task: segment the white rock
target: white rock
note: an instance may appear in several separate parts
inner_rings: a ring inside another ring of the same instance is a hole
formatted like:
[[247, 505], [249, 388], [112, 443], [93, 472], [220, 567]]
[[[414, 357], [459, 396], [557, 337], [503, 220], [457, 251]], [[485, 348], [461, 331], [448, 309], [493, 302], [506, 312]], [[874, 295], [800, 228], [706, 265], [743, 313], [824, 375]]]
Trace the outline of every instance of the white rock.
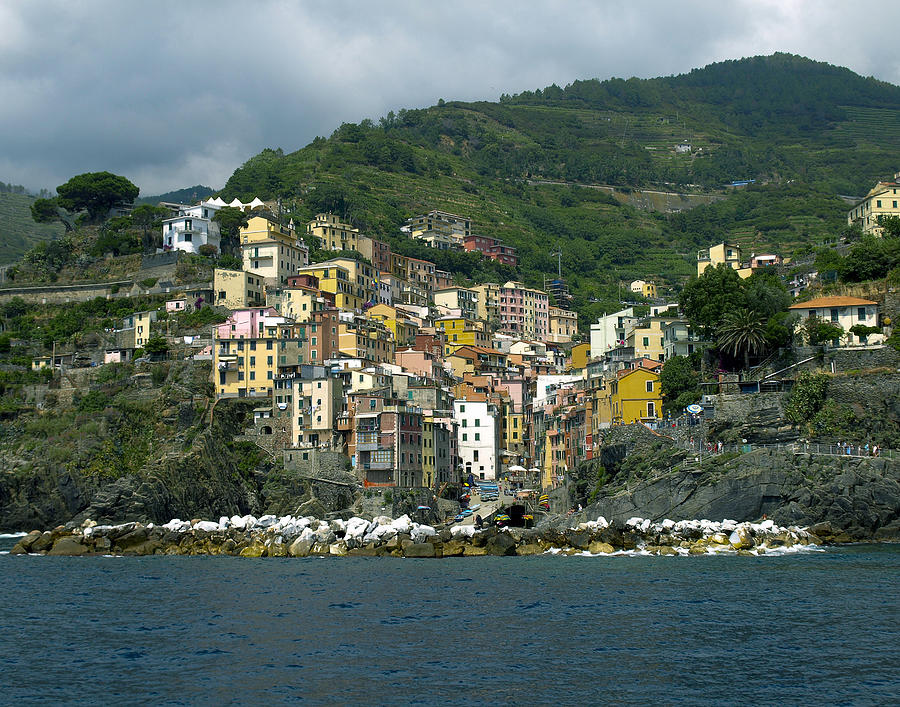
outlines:
[[373, 520], [374, 525], [389, 525], [393, 522], [391, 518], [387, 516], [376, 516]]
[[393, 521], [390, 525], [398, 532], [409, 532], [412, 524], [410, 519], [408, 515], [403, 515]]
[[277, 520], [276, 516], [268, 514], [270, 515], [264, 515], [254, 522], [254, 527], [263, 529], [268, 528], [274, 525]]
[[643, 521], [643, 519], [639, 517], [631, 517], [625, 523], [626, 527], [636, 527], [640, 525]]
[[370, 523], [364, 519], [359, 517], [353, 517], [347, 521], [345, 528], [345, 537], [352, 538], [356, 538], [364, 536], [370, 530]]
[[651, 520], [650, 519], [646, 519], [640, 524], [640, 528], [641, 532], [646, 533], [650, 528], [651, 524]]
[[213, 532], [219, 530], [219, 524], [211, 521], [200, 521], [194, 525], [194, 529], [206, 532]]
[[660, 525], [661, 529], [668, 531], [673, 529], [676, 525], [675, 522], [669, 519], [664, 519]]
[[246, 523], [242, 517], [234, 515], [229, 519], [230, 526], [238, 530], [244, 530], [246, 526]]
[[171, 520], [167, 523], [162, 526], [164, 529], [175, 532], [184, 532], [190, 529], [190, 521], [182, 521], [176, 518]]
[[437, 536], [437, 531], [432, 526], [415, 524], [411, 534], [412, 540], [417, 543], [423, 542], [427, 538]]
[[475, 534], [475, 530], [476, 530], [474, 525], [455, 525], [451, 527], [451, 534], [455, 537], [460, 536], [471, 537]]

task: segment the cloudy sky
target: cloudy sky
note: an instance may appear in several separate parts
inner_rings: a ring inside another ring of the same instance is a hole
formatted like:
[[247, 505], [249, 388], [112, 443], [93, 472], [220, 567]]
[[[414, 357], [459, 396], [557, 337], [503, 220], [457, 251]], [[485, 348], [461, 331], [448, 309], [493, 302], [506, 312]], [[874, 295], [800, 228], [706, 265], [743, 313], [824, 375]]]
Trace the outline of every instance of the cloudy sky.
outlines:
[[259, 0], [241, 2], [194, 0], [0, 0], [0, 181], [53, 188], [80, 172], [107, 170], [129, 177], [147, 195], [201, 183], [220, 188], [235, 168], [265, 147], [296, 150], [318, 135], [328, 135], [342, 122], [380, 117], [391, 110], [429, 106], [439, 99], [496, 100], [500, 95], [588, 78], [647, 77], [679, 73], [719, 60], [786, 50], [846, 67], [900, 85], [899, 3], [773, 0], [687, 1], [483, 0], [440, 2], [428, 0]]

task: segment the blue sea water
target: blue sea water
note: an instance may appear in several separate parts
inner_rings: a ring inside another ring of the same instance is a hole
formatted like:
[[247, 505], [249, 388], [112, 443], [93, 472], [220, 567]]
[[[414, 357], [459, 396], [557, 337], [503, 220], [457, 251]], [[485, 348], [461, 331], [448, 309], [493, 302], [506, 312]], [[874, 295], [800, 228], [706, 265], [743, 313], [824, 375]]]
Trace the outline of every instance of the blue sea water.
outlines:
[[776, 557], [586, 557], [460, 558], [441, 560], [370, 558], [251, 559], [214, 557], [78, 558], [0, 555], [0, 704], [79, 704], [148, 705], [280, 703], [396, 705], [641, 704], [738, 705], [900, 704], [900, 600], [900, 546], [860, 546]]

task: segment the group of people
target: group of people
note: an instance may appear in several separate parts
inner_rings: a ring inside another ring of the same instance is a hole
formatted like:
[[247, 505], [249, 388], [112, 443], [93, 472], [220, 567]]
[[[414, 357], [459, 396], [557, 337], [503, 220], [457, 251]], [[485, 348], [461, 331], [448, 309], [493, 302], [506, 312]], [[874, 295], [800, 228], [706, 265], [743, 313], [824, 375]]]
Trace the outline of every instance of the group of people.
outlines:
[[862, 445], [854, 445], [850, 443], [839, 442], [838, 446], [840, 453], [849, 456], [854, 455], [854, 453], [859, 456], [869, 456], [878, 457], [881, 451], [877, 444], [870, 447], [869, 443]]
[[[709, 442], [703, 443], [702, 440], [700, 449], [705, 448], [705, 452], [712, 454], [721, 454], [724, 449], [724, 444], [721, 440], [716, 442]], [[699, 448], [695, 446], [694, 437], [690, 437], [690, 444], [692, 449]]]

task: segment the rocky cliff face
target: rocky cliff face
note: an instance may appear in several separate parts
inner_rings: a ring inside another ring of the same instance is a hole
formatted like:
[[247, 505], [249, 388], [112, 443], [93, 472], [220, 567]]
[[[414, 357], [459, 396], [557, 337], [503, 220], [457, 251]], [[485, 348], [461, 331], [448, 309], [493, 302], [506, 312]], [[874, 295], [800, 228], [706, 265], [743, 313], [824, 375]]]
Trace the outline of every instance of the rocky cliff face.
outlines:
[[322, 515], [353, 504], [356, 489], [317, 483], [272, 471], [276, 460], [251, 442], [234, 440], [249, 426], [255, 402], [246, 400], [217, 401], [211, 425], [207, 384], [209, 366], [186, 363], [168, 363], [99, 383], [94, 377], [106, 368], [88, 370], [62, 403], [58, 394], [55, 406], [0, 422], [0, 529], [11, 531], [51, 527], [88, 518], [101, 523], [163, 523], [173, 518], [219, 517], [223, 513], [234, 515], [295, 512], [304, 505]]
[[674, 471], [630, 484], [604, 495], [581, 514], [587, 519], [599, 516], [622, 521], [634, 516], [655, 519], [682, 520], [700, 518], [752, 521], [766, 515], [778, 524], [809, 526], [829, 523], [819, 529], [823, 535], [841, 540], [900, 540], [900, 461], [881, 458], [852, 458], [810, 455], [770, 450], [760, 450], [745, 454], [721, 464], [715, 459], [698, 469]]

